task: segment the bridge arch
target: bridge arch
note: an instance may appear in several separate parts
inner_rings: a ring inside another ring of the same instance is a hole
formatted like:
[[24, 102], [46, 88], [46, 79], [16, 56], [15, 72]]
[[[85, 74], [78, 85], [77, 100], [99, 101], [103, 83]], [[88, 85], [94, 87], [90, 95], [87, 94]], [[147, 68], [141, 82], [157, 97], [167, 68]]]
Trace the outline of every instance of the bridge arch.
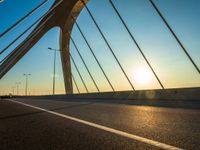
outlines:
[[[61, 25], [60, 40], [60, 47], [63, 51], [63, 53], [61, 53], [61, 58], [63, 70], [63, 73], [65, 85], [65, 89], [67, 94], [72, 94], [73, 92], [73, 88], [71, 72], [70, 55], [70, 37], [75, 21], [84, 7], [84, 4], [79, 0], [75, 0], [74, 3], [72, 1], [72, 7], [71, 11], [68, 12], [67, 17]], [[90, 0], [85, 0], [85, 4], [86, 3]]]

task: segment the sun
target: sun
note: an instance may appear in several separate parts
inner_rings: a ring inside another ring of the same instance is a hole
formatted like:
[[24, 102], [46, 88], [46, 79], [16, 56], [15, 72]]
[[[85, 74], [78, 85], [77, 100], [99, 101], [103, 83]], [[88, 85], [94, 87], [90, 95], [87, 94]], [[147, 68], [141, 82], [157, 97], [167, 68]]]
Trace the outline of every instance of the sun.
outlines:
[[152, 82], [153, 80], [152, 74], [150, 70], [151, 69], [149, 69], [145, 67], [140, 67], [134, 71], [134, 76], [135, 82], [137, 82], [139, 84], [148, 84]]

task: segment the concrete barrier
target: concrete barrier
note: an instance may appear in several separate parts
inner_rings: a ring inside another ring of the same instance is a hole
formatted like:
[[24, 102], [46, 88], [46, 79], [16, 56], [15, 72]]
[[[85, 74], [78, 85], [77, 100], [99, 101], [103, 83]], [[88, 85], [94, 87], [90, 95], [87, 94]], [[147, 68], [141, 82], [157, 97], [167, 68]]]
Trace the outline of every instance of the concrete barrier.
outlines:
[[126, 104], [135, 105], [158, 106], [169, 107], [188, 108], [192, 108], [199, 109], [200, 107], [200, 88], [185, 88], [179, 89], [181, 88], [177, 89], [155, 90], [143, 90], [132, 92], [134, 91], [128, 91], [114, 92], [116, 93], [110, 92], [98, 93], [80, 94], [58, 95], [37, 96], [19, 97], [17, 98], [35, 99], [40, 100], [38, 99], [47, 100], [53, 100], [79, 102], [83, 101], [84, 102], [96, 102]]
[[193, 100], [200, 100], [200, 88], [181, 88], [177, 89], [171, 89], [159, 90], [161, 89], [153, 90], [147, 90], [129, 91], [110, 92], [96, 93], [80, 94], [56, 95], [38, 96], [30, 96], [28, 97], [37, 98], [61, 98], [80, 99], [114, 99], [133, 100], [186, 100], [184, 101]]

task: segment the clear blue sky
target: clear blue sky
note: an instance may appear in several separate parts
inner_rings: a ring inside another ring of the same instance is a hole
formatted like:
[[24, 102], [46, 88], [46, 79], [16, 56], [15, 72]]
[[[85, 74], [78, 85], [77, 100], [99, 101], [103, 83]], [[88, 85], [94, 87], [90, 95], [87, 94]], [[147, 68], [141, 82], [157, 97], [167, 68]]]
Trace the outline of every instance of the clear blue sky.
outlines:
[[[180, 87], [191, 87], [200, 85], [200, 76], [196, 71], [168, 30], [163, 23], [160, 18], [147, 0], [113, 0], [144, 52], [151, 62], [162, 82], [167, 88]], [[99, 25], [102, 29], [131, 80], [137, 89], [160, 88], [156, 80], [148, 68], [119, 19], [114, 12], [107, 0], [91, 0], [88, 6], [93, 13]], [[30, 81], [30, 90], [32, 94], [42, 91], [48, 93], [51, 91], [53, 54], [47, 50], [47, 47], [59, 48], [59, 28], [54, 28], [45, 35], [27, 54], [0, 82], [0, 91], [7, 92], [11, 91], [11, 87], [14, 86], [16, 81], [22, 81], [21, 93], [24, 87], [24, 78], [22, 74], [27, 72], [32, 74]], [[200, 68], [200, 41], [200, 0], [165, 0], [155, 0], [155, 2], [191, 55]], [[78, 21], [89, 42], [97, 55], [101, 63], [114, 86], [118, 90], [129, 90], [131, 89], [115, 61], [94, 25], [91, 19], [84, 9], [78, 19]], [[20, 18], [37, 5], [43, 1], [39, 0], [30, 1], [22, 0], [5, 0], [0, 6], [0, 32], [2, 32]], [[80, 35], [76, 27], [74, 27], [72, 35], [85, 59], [88, 66], [100, 86], [100, 90], [107, 91], [111, 90], [102, 74], [83, 39]], [[50, 0], [48, 4], [14, 30], [0, 40], [0, 49], [4, 48], [7, 44], [29, 26], [34, 20], [47, 11], [54, 1]], [[75, 58], [86, 82], [91, 92], [96, 90], [73, 46], [71, 44], [71, 53]], [[59, 57], [57, 57], [57, 93], [63, 93], [64, 89], [62, 73]], [[146, 68], [150, 80], [145, 83], [141, 83], [138, 77], [142, 74], [138, 74], [140, 68]], [[80, 87], [82, 92], [84, 92], [83, 86], [73, 66], [72, 65], [74, 75]], [[0, 56], [1, 59], [20, 43], [23, 38], [10, 48], [5, 55]], [[37, 87], [39, 83], [41, 86]]]

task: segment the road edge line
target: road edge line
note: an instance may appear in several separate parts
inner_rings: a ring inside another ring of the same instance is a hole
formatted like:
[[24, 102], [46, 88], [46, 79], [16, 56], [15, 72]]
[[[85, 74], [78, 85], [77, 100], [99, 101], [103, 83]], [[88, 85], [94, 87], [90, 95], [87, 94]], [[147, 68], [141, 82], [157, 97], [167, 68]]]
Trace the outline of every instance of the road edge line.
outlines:
[[163, 143], [159, 142], [146, 138], [132, 134], [122, 131], [108, 127], [94, 123], [80, 119], [70, 116], [62, 114], [49, 110], [39, 107], [28, 104], [21, 102], [13, 100], [8, 100], [10, 101], [19, 104], [29, 107], [46, 112], [63, 118], [71, 120], [77, 122], [96, 128], [112, 133], [128, 138], [134, 140], [151, 145], [157, 147], [168, 150], [183, 150], [183, 149], [173, 146]]

